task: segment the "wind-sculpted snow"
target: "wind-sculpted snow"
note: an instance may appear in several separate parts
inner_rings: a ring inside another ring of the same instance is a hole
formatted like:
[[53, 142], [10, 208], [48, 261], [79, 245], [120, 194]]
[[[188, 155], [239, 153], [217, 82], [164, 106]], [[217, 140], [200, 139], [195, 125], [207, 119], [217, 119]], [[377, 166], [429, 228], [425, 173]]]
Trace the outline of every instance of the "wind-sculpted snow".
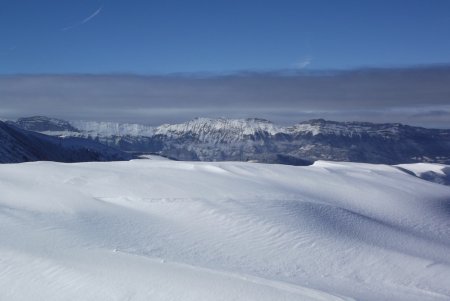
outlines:
[[418, 177], [429, 181], [446, 185], [450, 185], [450, 166], [445, 165], [441, 164], [418, 163], [416, 164], [403, 164], [397, 165], [400, 169], [415, 175]]
[[144, 159], [124, 162], [62, 164], [47, 162], [0, 165], [0, 300], [7, 300], [319, 300], [421, 300], [450, 300], [450, 187], [425, 181], [396, 167], [368, 164], [319, 162], [307, 167], [224, 162], [215, 163]]

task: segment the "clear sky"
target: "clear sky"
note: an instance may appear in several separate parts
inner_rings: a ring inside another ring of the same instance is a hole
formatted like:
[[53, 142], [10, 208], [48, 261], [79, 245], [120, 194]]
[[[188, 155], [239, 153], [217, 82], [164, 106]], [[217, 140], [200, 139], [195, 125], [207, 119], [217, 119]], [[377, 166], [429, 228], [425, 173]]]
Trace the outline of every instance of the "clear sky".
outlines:
[[67, 119], [109, 120], [154, 124], [182, 122], [195, 117], [261, 117], [280, 123], [289, 124], [313, 118], [347, 121], [399, 122], [421, 126], [450, 128], [450, 0], [203, 0], [0, 0], [0, 118], [14, 118], [33, 115], [45, 115]]
[[444, 0], [334, 1], [314, 0], [253, 0], [178, 0], [44, 0], [34, 1], [0, 0], [0, 74], [35, 73], [127, 73], [154, 74], [178, 72], [224, 72], [241, 70], [320, 69], [347, 69], [365, 67], [386, 67], [446, 63], [450, 63], [450, 1]]

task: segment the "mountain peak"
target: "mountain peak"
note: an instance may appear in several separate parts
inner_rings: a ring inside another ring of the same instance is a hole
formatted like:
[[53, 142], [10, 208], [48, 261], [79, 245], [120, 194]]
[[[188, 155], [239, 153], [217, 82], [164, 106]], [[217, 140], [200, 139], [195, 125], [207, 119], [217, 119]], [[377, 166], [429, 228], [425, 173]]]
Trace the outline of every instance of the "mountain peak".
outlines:
[[65, 120], [43, 116], [32, 116], [30, 117], [19, 118], [16, 122], [16, 125], [23, 129], [27, 130], [40, 132], [51, 131], [63, 131], [78, 132], [78, 130]]

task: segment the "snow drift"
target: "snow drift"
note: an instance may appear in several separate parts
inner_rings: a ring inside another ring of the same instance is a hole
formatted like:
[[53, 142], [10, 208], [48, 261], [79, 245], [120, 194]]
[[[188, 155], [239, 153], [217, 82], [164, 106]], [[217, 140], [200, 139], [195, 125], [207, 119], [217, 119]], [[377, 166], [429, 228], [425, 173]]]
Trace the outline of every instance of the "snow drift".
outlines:
[[135, 160], [127, 162], [90, 163], [69, 164], [45, 162], [0, 165], [0, 300], [295, 300], [450, 300], [450, 187], [422, 180], [395, 167], [369, 164], [319, 162], [307, 167], [238, 163], [179, 162], [166, 160]]

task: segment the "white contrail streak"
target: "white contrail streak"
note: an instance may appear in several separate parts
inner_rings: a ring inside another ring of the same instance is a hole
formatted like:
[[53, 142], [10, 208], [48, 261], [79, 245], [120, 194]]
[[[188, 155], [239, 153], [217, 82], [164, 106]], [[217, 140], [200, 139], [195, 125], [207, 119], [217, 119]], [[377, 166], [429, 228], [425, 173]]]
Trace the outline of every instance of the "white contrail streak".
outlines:
[[82, 21], [81, 24], [85, 24], [86, 23], [92, 19], [100, 13], [103, 7], [102, 6], [100, 7], [93, 13]]
[[97, 10], [87, 17], [80, 22], [76, 24], [66, 27], [65, 27], [60, 30], [64, 31], [69, 30], [82, 25], [88, 22], [98, 15], [102, 10], [103, 8], [103, 6], [100, 6]]

